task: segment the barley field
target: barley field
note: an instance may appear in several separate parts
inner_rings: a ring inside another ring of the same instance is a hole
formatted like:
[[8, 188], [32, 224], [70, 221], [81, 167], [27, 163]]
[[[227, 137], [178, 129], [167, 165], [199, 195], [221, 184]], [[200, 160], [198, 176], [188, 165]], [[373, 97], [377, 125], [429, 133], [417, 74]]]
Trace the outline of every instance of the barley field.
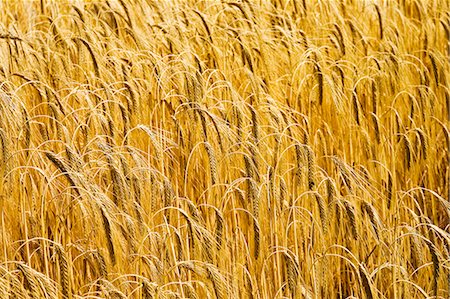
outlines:
[[450, 298], [450, 174], [449, 157], [450, 123], [450, 3], [445, 0], [207, 0], [14, 1], [1, 0], [0, 13], [0, 298], [221, 298]]

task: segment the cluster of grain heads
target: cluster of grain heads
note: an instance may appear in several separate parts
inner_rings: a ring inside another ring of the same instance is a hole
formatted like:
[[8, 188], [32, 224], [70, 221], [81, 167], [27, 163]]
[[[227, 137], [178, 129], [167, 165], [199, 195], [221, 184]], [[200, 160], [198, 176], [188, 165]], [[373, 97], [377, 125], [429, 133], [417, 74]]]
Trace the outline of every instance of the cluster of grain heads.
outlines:
[[107, 1], [103, 3], [80, 0], [70, 2], [32, 1], [0, 1], [0, 75], [0, 298], [337, 298], [446, 298], [449, 294], [449, 153], [449, 61], [448, 56], [449, 4], [444, 1], [230, 1]]

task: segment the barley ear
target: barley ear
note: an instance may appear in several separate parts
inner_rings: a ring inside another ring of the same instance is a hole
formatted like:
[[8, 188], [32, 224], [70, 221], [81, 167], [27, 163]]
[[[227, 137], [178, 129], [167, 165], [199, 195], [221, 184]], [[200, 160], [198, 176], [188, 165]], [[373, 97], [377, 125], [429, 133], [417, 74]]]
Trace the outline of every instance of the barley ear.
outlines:
[[378, 19], [379, 27], [379, 37], [381, 41], [383, 38], [383, 22], [380, 10], [378, 5], [374, 3]]
[[62, 294], [64, 299], [68, 299], [72, 298], [71, 286], [69, 274], [69, 267], [68, 262], [67, 255], [65, 251], [61, 245], [57, 244], [56, 244], [55, 248], [58, 258], [59, 263], [60, 281], [61, 279], [60, 284], [62, 288]]
[[112, 237], [112, 232], [111, 227], [110, 220], [104, 206], [100, 204], [100, 209], [103, 226], [105, 233], [107, 244], [107, 246], [111, 262], [114, 264], [116, 263], [115, 249]]
[[286, 266], [288, 285], [289, 290], [291, 294], [292, 298], [296, 298], [297, 289], [299, 273], [299, 266], [297, 262], [288, 252], [284, 252], [284, 258]]
[[317, 77], [318, 85], [318, 89], [319, 105], [322, 105], [324, 96], [323, 75], [322, 71], [319, 64], [316, 61], [315, 63], [315, 72]]
[[208, 278], [211, 282], [212, 282], [215, 294], [218, 299], [226, 298], [226, 286], [225, 279], [220, 273], [216, 266], [206, 263], [205, 266]]
[[66, 178], [69, 182], [72, 187], [74, 187], [74, 188], [78, 195], [81, 195], [74, 180], [72, 176], [68, 170], [68, 168], [62, 160], [61, 158], [60, 158], [55, 154], [51, 152], [45, 152], [45, 154], [50, 161], [57, 167]]
[[308, 178], [308, 186], [309, 190], [312, 190], [313, 189], [315, 185], [314, 170], [315, 165], [314, 164], [314, 154], [312, 150], [308, 145], [305, 149], [306, 151], [307, 160]]
[[372, 299], [373, 297], [372, 289], [371, 288], [371, 284], [369, 276], [366, 271], [361, 264], [360, 266], [359, 264], [359, 276], [360, 276], [364, 291], [365, 291], [366, 297], [368, 299]]
[[41, 292], [39, 291], [40, 287], [39, 288], [39, 283], [35, 278], [30, 271], [28, 266], [24, 264], [20, 263], [18, 263], [17, 267], [23, 275], [24, 276], [25, 288], [29, 290], [32, 298], [41, 298]]
[[217, 209], [216, 212], [216, 225], [215, 232], [216, 240], [217, 250], [220, 250], [222, 246], [223, 238], [224, 220], [222, 215]]
[[377, 239], [379, 239], [379, 230], [381, 225], [378, 214], [375, 209], [370, 203], [364, 202], [363, 202], [361, 206], [362, 210], [369, 216], [369, 219], [373, 228]]
[[328, 229], [328, 221], [327, 208], [325, 202], [325, 201], [321, 195], [317, 192], [314, 192], [314, 196], [316, 200], [317, 204], [319, 208], [319, 212], [322, 226], [323, 232], [326, 233]]
[[356, 217], [354, 205], [350, 202], [346, 200], [344, 200], [344, 206], [346, 210], [347, 215], [350, 225], [352, 234], [354, 239], [357, 240], [358, 240], [359, 237], [357, 229]]
[[208, 142], [204, 142], [205, 150], [206, 150], [209, 161], [210, 169], [211, 181], [212, 185], [215, 185], [217, 182], [217, 161], [215, 156], [214, 151], [212, 147]]

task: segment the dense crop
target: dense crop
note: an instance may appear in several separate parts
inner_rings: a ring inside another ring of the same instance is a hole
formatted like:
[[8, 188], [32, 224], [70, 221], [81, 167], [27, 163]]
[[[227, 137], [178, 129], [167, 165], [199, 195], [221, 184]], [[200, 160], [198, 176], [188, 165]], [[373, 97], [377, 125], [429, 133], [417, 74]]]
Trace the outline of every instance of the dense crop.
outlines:
[[450, 280], [449, 191], [450, 89], [450, 4], [444, 0], [376, 0], [172, 1], [5, 1], [0, 1], [0, 298], [350, 298], [448, 298]]

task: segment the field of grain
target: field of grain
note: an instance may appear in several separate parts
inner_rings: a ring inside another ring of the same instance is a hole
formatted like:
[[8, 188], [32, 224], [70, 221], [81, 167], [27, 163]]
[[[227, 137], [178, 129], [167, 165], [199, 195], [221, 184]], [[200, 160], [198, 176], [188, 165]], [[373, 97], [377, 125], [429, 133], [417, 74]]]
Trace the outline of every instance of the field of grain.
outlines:
[[450, 180], [449, 151], [450, 129], [450, 3], [445, 0], [254, 0], [193, 0], [25, 1], [1, 0], [0, 13], [0, 298], [401, 298], [449, 298], [450, 274]]

